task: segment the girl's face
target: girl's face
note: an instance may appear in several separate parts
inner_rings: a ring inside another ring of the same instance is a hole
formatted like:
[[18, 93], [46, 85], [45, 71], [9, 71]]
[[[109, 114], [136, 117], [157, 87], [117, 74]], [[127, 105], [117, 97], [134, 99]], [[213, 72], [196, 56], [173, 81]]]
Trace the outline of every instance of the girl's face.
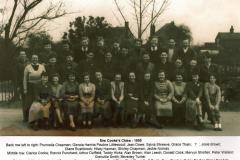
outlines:
[[216, 80], [215, 76], [210, 76], [210, 83], [214, 84], [216, 81]]
[[69, 75], [68, 78], [70, 82], [74, 82], [75, 80], [75, 76], [73, 75]]
[[55, 75], [52, 79], [52, 83], [54, 84], [58, 84], [59, 80], [60, 79], [56, 76]]
[[144, 80], [147, 81], [148, 81], [152, 78], [151, 77], [150, 73], [146, 73], [144, 76]]
[[165, 79], [165, 73], [164, 72], [160, 72], [159, 74], [158, 72], [158, 78], [160, 81], [164, 81]]
[[135, 74], [136, 73], [130, 73], [129, 76], [129, 81], [131, 81], [131, 82], [135, 81], [135, 77], [136, 79]]
[[84, 81], [85, 83], [89, 83], [90, 81], [90, 77], [87, 75], [88, 76], [84, 76]]
[[179, 59], [177, 59], [175, 63], [175, 65], [178, 69], [179, 68], [182, 66], [182, 61]]
[[192, 75], [193, 82], [198, 82], [199, 78], [199, 76], [197, 75]]
[[119, 82], [120, 80], [121, 82], [121, 75], [119, 74], [117, 75], [115, 75], [115, 81]]
[[48, 82], [48, 76], [42, 76], [41, 79], [42, 83], [45, 84]]
[[178, 82], [182, 82], [183, 80], [183, 76], [181, 75], [176, 75], [176, 81]]
[[32, 62], [33, 64], [37, 64], [38, 62], [38, 56], [36, 55], [32, 55]]

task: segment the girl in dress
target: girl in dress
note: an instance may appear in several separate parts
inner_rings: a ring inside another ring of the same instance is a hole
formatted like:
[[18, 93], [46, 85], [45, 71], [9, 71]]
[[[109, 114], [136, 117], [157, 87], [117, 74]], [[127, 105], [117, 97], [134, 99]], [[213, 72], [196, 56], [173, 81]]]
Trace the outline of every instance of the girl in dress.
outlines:
[[194, 71], [192, 74], [192, 81], [187, 84], [187, 92], [186, 111], [186, 116], [185, 114], [186, 122], [188, 122], [193, 123], [195, 128], [199, 130], [200, 130], [203, 128], [202, 109], [202, 103], [201, 99], [203, 94], [203, 85], [200, 81], [199, 83], [199, 75], [197, 71]]
[[61, 105], [60, 107], [62, 99], [61, 98], [61, 92], [62, 86], [63, 85], [59, 84], [59, 76], [58, 74], [54, 74], [55, 75], [52, 75], [51, 92], [52, 101], [52, 105], [54, 110], [54, 120], [53, 124], [56, 129], [58, 123], [60, 128], [61, 127], [63, 126], [63, 120], [61, 112]]
[[48, 83], [48, 77], [46, 73], [44, 72], [41, 77], [41, 83], [35, 86], [34, 91], [34, 101], [31, 106], [29, 112], [29, 122], [32, 126], [34, 130], [38, 130], [39, 126], [41, 122], [43, 123], [43, 127], [44, 129], [48, 129], [49, 127], [49, 110], [51, 106], [51, 100], [50, 102], [51, 95], [51, 91], [50, 86]]
[[71, 72], [70, 72], [68, 76], [68, 80], [67, 81], [63, 83], [62, 90], [63, 104], [64, 112], [65, 116], [64, 116], [66, 121], [69, 122], [69, 126], [70, 130], [76, 131], [76, 124], [78, 116], [79, 108], [79, 95], [78, 84], [75, 79], [75, 73]]
[[87, 124], [90, 129], [92, 126], [93, 106], [94, 107], [95, 92], [96, 88], [94, 84], [90, 82], [90, 78], [89, 74], [85, 74], [84, 77], [84, 82], [79, 85], [80, 102], [81, 110], [81, 114], [83, 118], [83, 122], [82, 122], [85, 127]]
[[171, 100], [174, 92], [172, 84], [169, 80], [166, 80], [164, 71], [160, 71], [158, 74], [158, 81], [155, 82], [154, 87], [154, 94], [153, 92], [154, 98], [154, 105], [156, 110], [157, 118], [162, 126], [163, 125], [172, 117], [172, 104]]
[[209, 78], [209, 82], [205, 83], [204, 87], [204, 91], [208, 106], [210, 109], [212, 118], [214, 125], [214, 130], [218, 131], [222, 131], [220, 120], [220, 114], [219, 107], [221, 100], [221, 91], [220, 87], [216, 84], [216, 77], [214, 75], [210, 75]]
[[174, 94], [172, 99], [173, 103], [173, 113], [174, 123], [177, 124], [181, 124], [185, 122], [185, 111], [186, 93], [186, 84], [187, 83], [183, 82], [183, 74], [179, 72], [177, 72], [175, 77], [176, 81], [173, 82]]

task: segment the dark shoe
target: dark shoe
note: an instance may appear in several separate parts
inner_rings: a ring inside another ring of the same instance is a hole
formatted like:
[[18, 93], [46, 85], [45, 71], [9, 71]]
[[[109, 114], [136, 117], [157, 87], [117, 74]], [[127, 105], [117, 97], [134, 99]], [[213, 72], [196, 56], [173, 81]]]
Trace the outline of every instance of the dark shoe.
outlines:
[[39, 129], [38, 124], [33, 124], [32, 128], [34, 129], [32, 130], [38, 131]]
[[70, 125], [69, 129], [72, 131], [76, 131], [76, 127], [71, 127]]

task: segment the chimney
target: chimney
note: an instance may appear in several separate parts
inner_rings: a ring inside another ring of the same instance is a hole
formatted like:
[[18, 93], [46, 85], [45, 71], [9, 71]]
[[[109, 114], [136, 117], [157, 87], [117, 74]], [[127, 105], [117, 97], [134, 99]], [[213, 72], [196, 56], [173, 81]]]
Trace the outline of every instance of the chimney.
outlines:
[[230, 31], [230, 33], [234, 33], [234, 29], [233, 26], [231, 26]]

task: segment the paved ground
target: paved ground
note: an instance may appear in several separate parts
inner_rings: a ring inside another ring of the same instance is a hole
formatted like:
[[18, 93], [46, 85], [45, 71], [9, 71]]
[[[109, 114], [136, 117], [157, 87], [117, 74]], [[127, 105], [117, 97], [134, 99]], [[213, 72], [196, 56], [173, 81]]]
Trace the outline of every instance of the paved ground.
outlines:
[[240, 112], [222, 112], [222, 118], [223, 120], [222, 125], [224, 130], [221, 132], [217, 132], [212, 130], [212, 126], [210, 124], [206, 124], [206, 128], [202, 131], [196, 131], [191, 128], [185, 126], [179, 127], [167, 127], [163, 129], [145, 128], [130, 129], [128, 128], [94, 128], [90, 130], [88, 129], [80, 129], [75, 132], [66, 130], [50, 130], [46, 131], [44, 130], [34, 131], [28, 128], [26, 124], [22, 122], [22, 113], [20, 109], [16, 108], [6, 108], [0, 107], [0, 135], [3, 136], [240, 136]]

